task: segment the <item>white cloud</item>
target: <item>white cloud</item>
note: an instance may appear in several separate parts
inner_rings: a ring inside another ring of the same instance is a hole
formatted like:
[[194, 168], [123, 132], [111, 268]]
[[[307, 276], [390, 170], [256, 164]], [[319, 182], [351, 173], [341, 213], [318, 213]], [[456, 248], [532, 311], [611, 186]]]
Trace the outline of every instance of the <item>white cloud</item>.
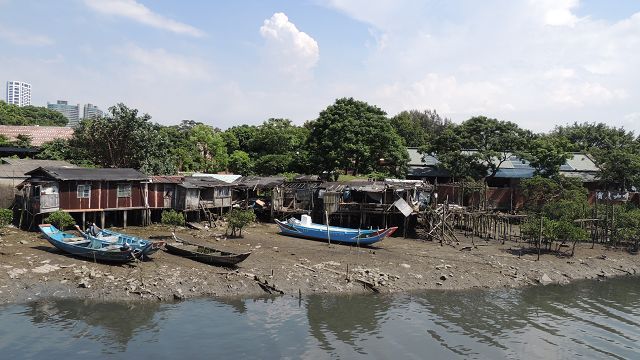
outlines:
[[572, 9], [576, 8], [579, 4], [579, 0], [530, 0], [533, 6], [542, 10], [543, 12], [545, 24], [553, 26], [565, 26], [574, 27], [579, 20], [578, 17], [573, 14]]
[[264, 20], [263, 24], [260, 28], [260, 34], [266, 41], [266, 45], [267, 55], [271, 64], [279, 68], [279, 70], [297, 80], [303, 80], [311, 77], [311, 71], [317, 64], [319, 57], [319, 50], [318, 43], [310, 36], [304, 32], [300, 31], [288, 18], [284, 13], [275, 13], [271, 18]]
[[[640, 59], [640, 13], [630, 15], [624, 19], [616, 21], [598, 19], [597, 14], [577, 15], [576, 11], [581, 5], [579, 0], [482, 1], [460, 0], [443, 2], [407, 0], [372, 2], [361, 0], [325, 0], [326, 5], [376, 29], [362, 45], [368, 51], [362, 70], [351, 80], [356, 84], [350, 95], [375, 103], [391, 114], [410, 108], [433, 108], [457, 121], [479, 114], [515, 121], [536, 131], [548, 130], [560, 123], [578, 121], [602, 121], [614, 124], [626, 114], [637, 112], [637, 105], [633, 100], [640, 96], [640, 73], [636, 70]], [[379, 41], [381, 33], [384, 37], [383, 45], [372, 49], [367, 44]], [[626, 122], [633, 129], [640, 129], [640, 122], [633, 124]]]
[[134, 66], [131, 72], [131, 76], [139, 79], [152, 80], [160, 80], [168, 78], [175, 78], [185, 80], [208, 80], [211, 76], [211, 71], [205, 61], [195, 58], [171, 53], [162, 48], [150, 49], [146, 49], [133, 44], [128, 44], [116, 52], [125, 56], [132, 62]]
[[92, 9], [100, 13], [124, 17], [149, 26], [165, 30], [179, 34], [189, 35], [195, 37], [201, 37], [205, 34], [200, 30], [192, 26], [165, 17], [154, 12], [145, 6], [133, 0], [84, 0], [85, 4]]
[[22, 29], [12, 29], [4, 27], [0, 25], [0, 38], [10, 42], [16, 45], [27, 46], [42, 46], [51, 45], [55, 42], [52, 39], [44, 35], [31, 34]]

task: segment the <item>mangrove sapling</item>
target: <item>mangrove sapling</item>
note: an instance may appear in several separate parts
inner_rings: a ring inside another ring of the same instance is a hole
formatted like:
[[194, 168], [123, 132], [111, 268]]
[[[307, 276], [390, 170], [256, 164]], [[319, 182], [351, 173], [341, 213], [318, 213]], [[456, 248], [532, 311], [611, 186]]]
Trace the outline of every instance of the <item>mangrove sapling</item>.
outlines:
[[43, 222], [52, 224], [58, 228], [58, 229], [63, 230], [68, 227], [75, 224], [75, 220], [73, 218], [70, 214], [63, 211], [58, 210], [58, 211], [53, 212], [43, 220], [45, 221]]
[[172, 227], [172, 232], [175, 233], [177, 226], [183, 226], [185, 223], [185, 219], [184, 214], [171, 209], [167, 211], [166, 210], [162, 212], [161, 219], [162, 224]]
[[252, 222], [256, 221], [256, 216], [252, 209], [246, 210], [232, 209], [227, 215], [227, 220], [228, 224], [226, 234], [228, 233], [229, 228], [231, 228], [231, 236], [236, 238], [236, 231], [240, 232], [239, 233], [239, 237], [242, 237], [242, 229], [247, 225]]

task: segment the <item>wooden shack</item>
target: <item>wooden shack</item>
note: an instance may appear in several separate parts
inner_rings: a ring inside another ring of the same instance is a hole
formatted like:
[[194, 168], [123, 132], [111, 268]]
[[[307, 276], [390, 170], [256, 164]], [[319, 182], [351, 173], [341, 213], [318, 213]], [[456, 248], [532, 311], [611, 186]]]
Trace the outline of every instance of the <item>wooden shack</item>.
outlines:
[[383, 181], [365, 181], [331, 182], [321, 184], [318, 188], [317, 197], [313, 212], [314, 222], [326, 222], [325, 217], [329, 216], [331, 224], [357, 228], [377, 227], [384, 228], [391, 226], [398, 226], [404, 229], [414, 224], [420, 207], [425, 206], [430, 201], [433, 188], [430, 184], [421, 181], [401, 180], [394, 180], [390, 179]]
[[191, 217], [195, 214], [199, 222], [202, 212], [209, 221], [213, 216], [221, 215], [226, 211], [230, 210], [232, 203], [232, 188], [236, 185], [209, 177], [185, 177], [181, 183], [177, 184], [177, 188], [176, 209], [184, 212], [187, 217]]
[[320, 186], [322, 182], [317, 176], [300, 176], [290, 181], [286, 181], [281, 184], [274, 187], [272, 193], [272, 202], [271, 204], [273, 216], [278, 217], [287, 217], [296, 214], [309, 214], [313, 212], [317, 190]]
[[235, 204], [237, 204], [242, 208], [252, 208], [259, 218], [266, 221], [270, 221], [273, 217], [272, 195], [275, 188], [279, 186], [285, 182], [285, 178], [281, 176], [269, 176], [265, 177], [257, 176], [247, 176], [234, 181], [234, 191], [233, 195]]
[[161, 213], [166, 209], [178, 209], [178, 187], [184, 180], [184, 176], [151, 176], [148, 185], [148, 202], [151, 220], [155, 222], [160, 222], [161, 218]]
[[21, 190], [20, 198], [21, 208], [21, 225], [27, 224], [31, 227], [36, 224], [41, 222], [49, 213], [60, 210], [70, 213], [82, 227], [88, 221], [92, 221], [104, 226], [117, 225], [126, 226], [128, 222], [144, 225], [148, 224], [148, 176], [136, 170], [125, 168], [82, 168], [40, 167], [27, 173], [29, 177], [17, 187]]

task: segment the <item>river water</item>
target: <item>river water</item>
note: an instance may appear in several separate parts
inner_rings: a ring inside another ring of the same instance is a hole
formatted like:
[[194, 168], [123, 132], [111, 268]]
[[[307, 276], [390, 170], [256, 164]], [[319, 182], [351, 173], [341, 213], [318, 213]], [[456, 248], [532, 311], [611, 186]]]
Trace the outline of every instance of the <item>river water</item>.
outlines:
[[612, 358], [621, 359], [640, 359], [640, 278], [628, 277], [600, 282], [582, 281], [571, 285], [460, 292], [433, 291], [410, 294], [377, 296], [371, 295], [290, 297], [235, 299], [205, 299], [166, 304], [150, 303], [95, 302], [72, 300], [41, 300], [33, 303], [0, 306], [0, 359], [175, 359], [214, 358], [219, 359], [322, 358], [437, 359], [461, 358], [494, 359], [508, 358], [541, 359]]

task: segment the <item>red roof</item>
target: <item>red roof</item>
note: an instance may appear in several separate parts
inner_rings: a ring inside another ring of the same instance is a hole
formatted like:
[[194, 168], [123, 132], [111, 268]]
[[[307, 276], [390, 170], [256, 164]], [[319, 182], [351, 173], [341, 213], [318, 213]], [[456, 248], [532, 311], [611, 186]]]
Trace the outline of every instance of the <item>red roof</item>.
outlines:
[[20, 126], [0, 125], [0, 135], [4, 135], [12, 141], [16, 139], [18, 135], [26, 135], [30, 136], [32, 140], [31, 143], [34, 146], [40, 146], [46, 142], [50, 142], [56, 139], [68, 139], [72, 137], [74, 129], [69, 127], [47, 126]]

